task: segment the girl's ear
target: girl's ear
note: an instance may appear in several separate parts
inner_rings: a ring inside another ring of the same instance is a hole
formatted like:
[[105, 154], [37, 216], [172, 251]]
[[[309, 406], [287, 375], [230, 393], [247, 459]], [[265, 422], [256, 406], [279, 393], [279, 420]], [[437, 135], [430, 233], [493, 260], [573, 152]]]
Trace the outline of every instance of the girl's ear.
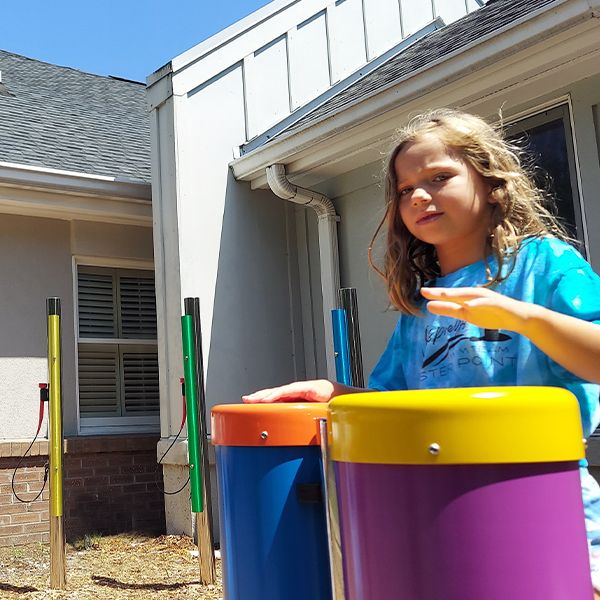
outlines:
[[502, 182], [496, 182], [489, 182], [488, 202], [491, 204], [498, 204], [503, 200], [504, 196], [504, 188]]

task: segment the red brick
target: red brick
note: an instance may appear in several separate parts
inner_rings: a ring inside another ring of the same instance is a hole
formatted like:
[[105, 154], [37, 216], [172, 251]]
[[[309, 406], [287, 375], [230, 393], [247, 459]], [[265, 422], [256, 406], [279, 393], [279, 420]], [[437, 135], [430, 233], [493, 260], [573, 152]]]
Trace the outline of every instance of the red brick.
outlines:
[[13, 503], [12, 502], [13, 496], [12, 491], [12, 489], [10, 493], [2, 494], [0, 494], [0, 506]]
[[18, 524], [14, 525], [10, 524], [12, 525], [7, 525], [3, 526], [0, 530], [0, 535], [16, 535], [20, 534], [24, 532], [22, 524]]
[[43, 478], [43, 471], [37, 471], [39, 470], [34, 471], [28, 470], [30, 471], [24, 471], [19, 469], [15, 476], [15, 482], [36, 481], [41, 481]]
[[134, 455], [134, 464], [143, 464], [152, 463], [156, 464], [157, 460], [155, 451], [154, 453], [138, 454]]
[[65, 470], [81, 468], [82, 466], [82, 461], [81, 457], [65, 456], [64, 465]]
[[120, 467], [120, 471], [122, 474], [126, 474], [143, 473], [145, 470], [143, 465], [128, 465], [126, 466], [122, 466]]
[[109, 477], [110, 481], [110, 485], [127, 484], [131, 483], [133, 481], [133, 477], [130, 475], [113, 475]]
[[18, 514], [10, 516], [11, 524], [26, 523], [37, 523], [41, 521], [41, 513], [37, 512], [26, 512], [28, 513]]
[[25, 533], [39, 533], [49, 531], [49, 522], [38, 522], [39, 523], [24, 525]]
[[110, 465], [132, 465], [134, 461], [133, 455], [127, 454], [118, 454], [110, 456], [108, 463]]
[[161, 483], [163, 479], [158, 474], [150, 473], [141, 473], [135, 475], [135, 482], [143, 482], [152, 483], [156, 482]]
[[49, 537], [47, 534], [35, 533], [26, 534], [10, 536], [8, 537], [0, 536], [0, 547], [8, 547], [21, 545], [32, 544], [31, 543], [48, 541]]
[[94, 467], [94, 474], [98, 476], [102, 476], [106, 475], [117, 474], [119, 470], [118, 466], [113, 467], [107, 466], [101, 466], [99, 467]]
[[83, 478], [92, 476], [94, 474], [93, 469], [89, 468], [77, 468], [73, 469], [66, 469], [66, 476], [70, 478]]
[[134, 483], [132, 484], [123, 486], [123, 493], [128, 494], [136, 494], [145, 493], [147, 490], [147, 484], [143, 483]]
[[27, 512], [26, 504], [19, 502], [13, 504], [4, 506], [2, 508], [2, 514], [14, 514]]
[[83, 487], [84, 482], [83, 479], [72, 479], [68, 478], [64, 480], [63, 484], [64, 488], [79, 488]]
[[[10, 483], [8, 484], [0, 485], [0, 494], [8, 494], [13, 495], [13, 487]], [[15, 483], [14, 488], [17, 493], [21, 492], [25, 492], [29, 491], [27, 483]]]
[[0, 442], [0, 458], [5, 457], [7, 457], [11, 456], [11, 446], [10, 442], [8, 442], [2, 441], [4, 442]]

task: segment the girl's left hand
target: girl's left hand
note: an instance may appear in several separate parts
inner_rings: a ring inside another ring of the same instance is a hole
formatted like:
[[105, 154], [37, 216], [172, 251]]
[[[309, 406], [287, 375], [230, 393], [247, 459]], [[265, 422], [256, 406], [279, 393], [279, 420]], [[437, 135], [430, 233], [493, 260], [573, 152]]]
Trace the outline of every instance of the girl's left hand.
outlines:
[[527, 319], [529, 304], [508, 297], [487, 288], [421, 288], [421, 289], [421, 294], [428, 300], [427, 309], [432, 313], [469, 322], [483, 329], [501, 329], [513, 331], [520, 333]]

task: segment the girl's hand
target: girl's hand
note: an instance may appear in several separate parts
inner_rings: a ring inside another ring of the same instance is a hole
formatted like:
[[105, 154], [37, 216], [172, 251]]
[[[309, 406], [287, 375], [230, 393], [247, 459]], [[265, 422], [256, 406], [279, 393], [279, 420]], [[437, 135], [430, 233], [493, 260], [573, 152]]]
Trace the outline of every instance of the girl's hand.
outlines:
[[431, 313], [467, 321], [483, 329], [502, 329], [522, 333], [528, 317], [530, 304], [510, 298], [487, 288], [421, 288], [421, 289], [421, 293], [428, 301], [427, 308]]
[[308, 381], [301, 381], [278, 387], [261, 390], [248, 395], [241, 396], [244, 403], [260, 403], [289, 402], [293, 401], [300, 402], [328, 402], [333, 396], [335, 392], [335, 387], [332, 382], [325, 380], [312, 380]]

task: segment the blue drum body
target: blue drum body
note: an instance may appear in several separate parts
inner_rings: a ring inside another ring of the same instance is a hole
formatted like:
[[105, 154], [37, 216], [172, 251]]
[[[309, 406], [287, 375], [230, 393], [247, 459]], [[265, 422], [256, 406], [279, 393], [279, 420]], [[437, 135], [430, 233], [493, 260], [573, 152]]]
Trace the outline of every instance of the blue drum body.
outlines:
[[320, 449], [318, 445], [295, 446], [237, 446], [215, 445], [217, 474], [220, 498], [219, 503], [221, 551], [223, 563], [223, 580], [226, 600], [331, 600], [331, 591], [325, 511], [321, 487], [322, 478]]

